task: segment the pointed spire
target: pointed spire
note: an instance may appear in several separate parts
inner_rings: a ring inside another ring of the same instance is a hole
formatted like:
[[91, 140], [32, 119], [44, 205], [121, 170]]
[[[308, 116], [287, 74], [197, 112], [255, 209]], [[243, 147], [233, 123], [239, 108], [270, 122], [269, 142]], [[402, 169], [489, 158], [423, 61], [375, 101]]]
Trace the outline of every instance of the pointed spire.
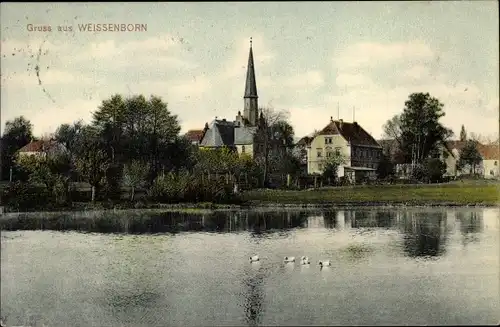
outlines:
[[245, 90], [244, 98], [258, 98], [257, 91], [254, 66], [254, 64], [252, 46], [252, 38], [250, 38], [250, 46], [248, 62], [247, 68], [247, 72]]

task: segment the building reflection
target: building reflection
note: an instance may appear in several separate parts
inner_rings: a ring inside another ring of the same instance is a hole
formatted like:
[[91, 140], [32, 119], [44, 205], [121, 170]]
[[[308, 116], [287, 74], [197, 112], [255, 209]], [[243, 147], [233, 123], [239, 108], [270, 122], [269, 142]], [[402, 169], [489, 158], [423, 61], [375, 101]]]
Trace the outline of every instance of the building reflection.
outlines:
[[323, 211], [323, 213], [324, 227], [328, 229], [334, 229], [338, 227], [338, 222], [339, 224], [338, 217], [338, 211], [336, 210], [325, 210], [327, 211]]
[[371, 210], [363, 209], [361, 210], [347, 210], [342, 212], [342, 216], [341, 223], [347, 228], [390, 228], [396, 224], [396, 211], [386, 210], [381, 210], [373, 209]]
[[420, 212], [409, 211], [401, 213], [402, 222], [402, 226], [404, 233], [403, 241], [404, 243], [404, 252], [410, 257], [435, 257], [444, 254], [446, 242], [446, 212]]

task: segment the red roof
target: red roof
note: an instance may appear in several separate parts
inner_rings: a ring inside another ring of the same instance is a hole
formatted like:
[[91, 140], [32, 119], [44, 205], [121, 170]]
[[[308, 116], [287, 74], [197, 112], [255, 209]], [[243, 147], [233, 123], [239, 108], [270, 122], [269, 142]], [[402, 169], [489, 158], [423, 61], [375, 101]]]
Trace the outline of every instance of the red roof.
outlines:
[[185, 135], [186, 138], [192, 142], [200, 142], [203, 136], [204, 131], [202, 130], [189, 130]]
[[337, 135], [337, 134], [342, 136], [353, 145], [358, 145], [373, 146], [380, 147], [376, 140], [367, 132], [356, 122], [352, 123], [340, 121], [332, 121], [324, 128], [317, 135]]
[[43, 152], [57, 145], [57, 142], [53, 141], [40, 140], [36, 141], [33, 141], [29, 143], [17, 151], [20, 152]]
[[478, 150], [483, 160], [500, 160], [499, 152], [499, 148], [498, 144], [494, 144], [496, 145], [478, 145]]

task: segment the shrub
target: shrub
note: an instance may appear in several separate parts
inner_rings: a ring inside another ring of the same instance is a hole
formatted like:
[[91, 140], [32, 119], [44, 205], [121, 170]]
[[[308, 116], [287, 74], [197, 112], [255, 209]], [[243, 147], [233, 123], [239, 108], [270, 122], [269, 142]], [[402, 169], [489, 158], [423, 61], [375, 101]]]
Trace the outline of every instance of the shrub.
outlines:
[[48, 203], [50, 205], [51, 195], [47, 188], [39, 184], [28, 182], [23, 182], [15, 181], [17, 182], [9, 183], [3, 192], [2, 198], [5, 204], [9, 209], [18, 210], [29, 210], [41, 208], [46, 208]]

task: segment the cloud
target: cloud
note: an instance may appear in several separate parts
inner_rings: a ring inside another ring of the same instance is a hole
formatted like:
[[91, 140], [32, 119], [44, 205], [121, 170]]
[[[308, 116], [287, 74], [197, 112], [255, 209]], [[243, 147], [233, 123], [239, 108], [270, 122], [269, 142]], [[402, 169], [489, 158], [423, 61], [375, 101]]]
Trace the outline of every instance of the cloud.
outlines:
[[420, 79], [429, 75], [429, 68], [425, 66], [421, 65], [418, 65], [411, 67], [401, 73], [405, 77], [407, 77], [413, 79]]
[[159, 37], [153, 37], [143, 40], [136, 40], [119, 43], [114, 40], [108, 40], [96, 43], [91, 43], [86, 50], [70, 59], [75, 62], [87, 62], [90, 60], [95, 62], [101, 66], [108, 69], [113, 68], [121, 68], [130, 67], [131, 63], [139, 63], [142, 68], [146, 66], [150, 67], [161, 65], [162, 67], [187, 68], [193, 68], [197, 66], [196, 64], [187, 60], [185, 55], [182, 54], [182, 45], [183, 39], [178, 39], [170, 35], [166, 35]]
[[409, 60], [411, 59], [422, 60], [433, 59], [434, 53], [428, 45], [420, 41], [413, 41], [402, 43], [387, 43], [365, 42], [354, 44], [349, 46], [342, 51], [333, 60], [335, 66], [339, 69], [349, 69], [361, 67], [369, 67], [388, 63], [390, 64], [400, 60]]
[[293, 88], [315, 88], [324, 85], [324, 78], [322, 72], [317, 70], [312, 70], [301, 74], [291, 77], [284, 81], [283, 85]]
[[27, 88], [41, 85], [45, 86], [50, 85], [66, 85], [70, 84], [87, 85], [92, 85], [95, 81], [88, 76], [76, 75], [67, 71], [52, 69], [44, 69], [46, 70], [41, 70], [38, 76], [34, 71], [19, 73], [10, 73], [5, 76], [3, 83], [6, 88], [15, 87]]
[[346, 73], [342, 73], [337, 76], [336, 81], [336, 85], [340, 87], [340, 88], [351, 87], [369, 86], [373, 85], [373, 81], [367, 76], [362, 74], [357, 73], [355, 74]]

